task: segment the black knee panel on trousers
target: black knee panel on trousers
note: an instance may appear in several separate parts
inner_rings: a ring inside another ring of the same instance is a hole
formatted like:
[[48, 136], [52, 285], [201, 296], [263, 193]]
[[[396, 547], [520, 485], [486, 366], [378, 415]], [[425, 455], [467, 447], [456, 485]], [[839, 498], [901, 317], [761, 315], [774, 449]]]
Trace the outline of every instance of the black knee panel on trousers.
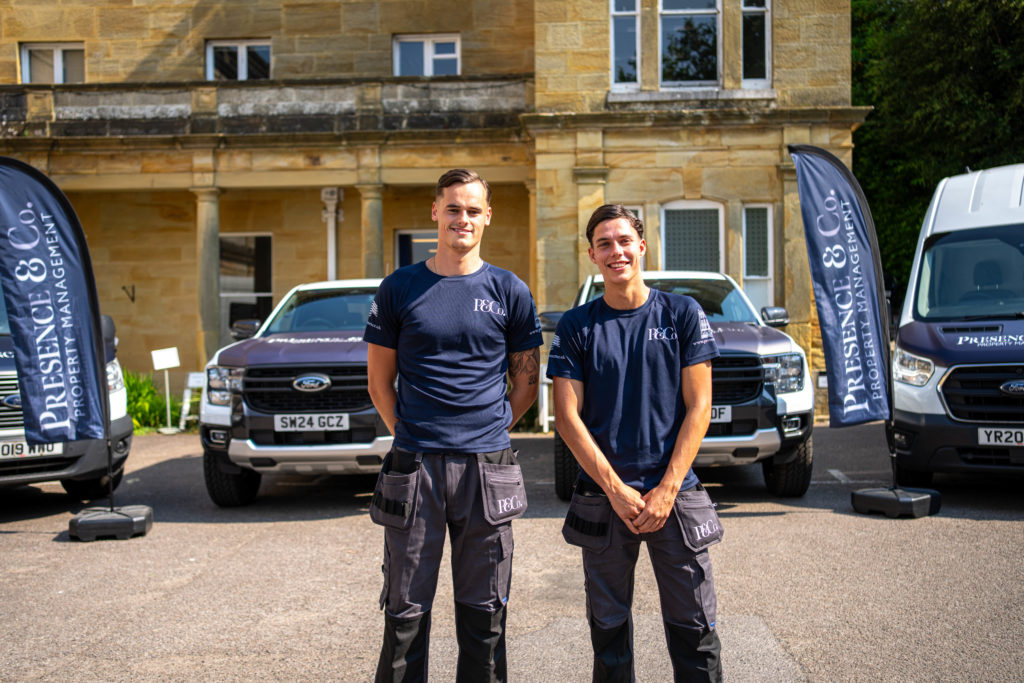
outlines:
[[666, 623], [664, 625], [676, 683], [677, 682], [722, 681], [722, 675], [720, 642], [715, 629], [694, 629]]
[[429, 644], [430, 613], [428, 612], [418, 617], [399, 619], [385, 614], [385, 627], [382, 646], [375, 679], [375, 683], [415, 683], [427, 680]]
[[502, 682], [507, 680], [507, 661], [505, 639], [506, 610], [504, 606], [494, 613], [477, 609], [455, 602], [455, 617], [456, 633], [459, 650], [456, 675], [456, 680], [476, 683], [489, 682]]
[[633, 666], [632, 621], [629, 619], [619, 626], [612, 629], [599, 629], [592, 622], [590, 629], [594, 656], [592, 680], [596, 683], [630, 683], [635, 680]]

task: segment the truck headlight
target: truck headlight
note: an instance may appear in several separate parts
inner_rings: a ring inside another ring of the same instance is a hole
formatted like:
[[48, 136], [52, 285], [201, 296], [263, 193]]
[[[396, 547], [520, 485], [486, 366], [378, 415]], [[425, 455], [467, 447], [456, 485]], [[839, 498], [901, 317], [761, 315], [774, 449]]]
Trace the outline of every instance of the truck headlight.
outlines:
[[209, 403], [216, 405], [230, 405], [232, 392], [242, 392], [242, 379], [244, 372], [244, 368], [234, 368], [217, 366], [207, 368], [207, 399]]
[[114, 392], [125, 388], [123, 373], [120, 365], [117, 359], [115, 359], [106, 364], [106, 379], [109, 392]]
[[897, 346], [895, 350], [893, 361], [893, 380], [915, 386], [923, 386], [929, 381], [934, 371], [934, 363], [928, 359], [908, 352]]
[[804, 364], [803, 355], [796, 353], [792, 353], [775, 356], [763, 357], [762, 362], [765, 372], [766, 382], [774, 384], [778, 393], [787, 393], [801, 391], [803, 387], [804, 373]]

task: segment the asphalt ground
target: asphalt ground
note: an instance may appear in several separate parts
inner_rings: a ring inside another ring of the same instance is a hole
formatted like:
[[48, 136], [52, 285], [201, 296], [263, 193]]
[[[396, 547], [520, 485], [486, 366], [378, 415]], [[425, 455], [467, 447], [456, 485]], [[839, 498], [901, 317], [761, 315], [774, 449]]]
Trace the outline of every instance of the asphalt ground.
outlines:
[[[373, 680], [383, 618], [378, 610], [382, 533], [367, 517], [373, 478], [267, 478], [255, 504], [242, 509], [218, 509], [205, 494], [198, 436], [181, 434], [137, 436], [116, 504], [152, 506], [155, 522], [149, 534], [128, 540], [73, 541], [68, 534], [69, 520], [84, 506], [71, 503], [57, 483], [0, 491], [0, 681], [128, 681]], [[809, 493], [801, 499], [773, 499], [765, 492], [758, 467], [707, 470], [699, 473], [718, 504], [726, 538], [712, 549], [726, 677], [731, 681], [1009, 681], [1024, 679], [1024, 479], [938, 476], [944, 506], [938, 515], [913, 520], [854, 513], [850, 491], [891, 484], [881, 424], [841, 429], [815, 428], [815, 476]], [[553, 495], [550, 436], [515, 436], [528, 485], [529, 513], [514, 523], [516, 546], [508, 624], [509, 674], [513, 681], [587, 681], [591, 674], [579, 550], [564, 544], [559, 533], [567, 505]], [[651, 566], [643, 553], [636, 572], [635, 629], [638, 681], [671, 680]], [[450, 574], [442, 570], [434, 612], [430, 667], [433, 681], [453, 681], [455, 653]]]

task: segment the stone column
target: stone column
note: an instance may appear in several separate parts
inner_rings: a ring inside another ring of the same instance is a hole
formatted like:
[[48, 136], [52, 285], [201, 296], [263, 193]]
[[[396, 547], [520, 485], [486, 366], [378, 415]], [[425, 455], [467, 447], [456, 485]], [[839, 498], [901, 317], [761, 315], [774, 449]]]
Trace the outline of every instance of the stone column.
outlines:
[[360, 193], [361, 203], [361, 243], [363, 270], [361, 277], [370, 278], [383, 277], [383, 223], [382, 194], [383, 186], [378, 184], [360, 184], [356, 186]]
[[534, 297], [537, 298], [538, 272], [538, 264], [540, 255], [541, 245], [538, 239], [536, 182], [533, 178], [524, 183], [528, 196], [528, 244], [533, 246], [530, 250], [528, 278], [528, 285], [534, 293]]
[[196, 212], [196, 274], [197, 306], [199, 321], [197, 333], [197, 349], [199, 362], [202, 366], [210, 359], [220, 346], [219, 226], [219, 208], [218, 197], [220, 190], [213, 187], [191, 188], [197, 199]]
[[577, 283], [581, 283], [588, 274], [597, 273], [598, 269], [590, 260], [588, 252], [589, 244], [585, 234], [586, 228], [593, 211], [605, 203], [605, 186], [609, 169], [605, 167], [577, 167], [572, 170], [577, 190]]

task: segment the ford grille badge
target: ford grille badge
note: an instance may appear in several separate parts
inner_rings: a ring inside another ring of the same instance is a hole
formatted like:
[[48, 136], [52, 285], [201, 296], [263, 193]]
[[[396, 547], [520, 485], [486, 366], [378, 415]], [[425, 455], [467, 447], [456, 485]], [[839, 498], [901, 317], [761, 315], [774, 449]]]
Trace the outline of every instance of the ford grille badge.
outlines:
[[330, 388], [332, 384], [330, 377], [326, 375], [318, 373], [312, 373], [299, 376], [293, 381], [292, 386], [298, 391], [308, 393], [318, 392], [326, 390]]
[[20, 394], [12, 394], [7, 396], [2, 399], [2, 403], [9, 408], [21, 410], [22, 403]]
[[1011, 396], [1024, 397], [1024, 380], [1013, 380], [1003, 383], [999, 388], [1003, 393]]

